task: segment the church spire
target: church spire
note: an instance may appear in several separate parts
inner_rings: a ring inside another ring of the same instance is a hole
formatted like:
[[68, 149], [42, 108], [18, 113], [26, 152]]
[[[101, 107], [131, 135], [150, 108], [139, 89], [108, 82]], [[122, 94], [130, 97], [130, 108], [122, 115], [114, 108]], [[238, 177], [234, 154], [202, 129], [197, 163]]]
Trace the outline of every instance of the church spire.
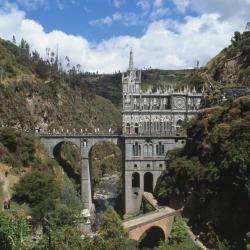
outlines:
[[133, 71], [134, 69], [133, 55], [132, 47], [130, 51], [129, 65], [129, 71]]

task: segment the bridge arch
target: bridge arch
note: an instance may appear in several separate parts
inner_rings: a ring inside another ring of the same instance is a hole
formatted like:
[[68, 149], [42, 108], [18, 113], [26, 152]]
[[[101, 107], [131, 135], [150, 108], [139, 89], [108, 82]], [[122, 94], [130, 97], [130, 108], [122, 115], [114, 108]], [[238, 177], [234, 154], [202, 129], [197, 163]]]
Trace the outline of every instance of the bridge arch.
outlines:
[[[92, 193], [101, 176], [113, 170], [122, 171], [122, 150], [119, 144], [112, 142], [104, 140], [100, 141], [97, 141], [93, 144], [92, 145], [88, 152], [89, 165], [90, 169], [90, 176], [92, 188]], [[97, 154], [97, 152], [101, 152], [101, 155]], [[110, 162], [109, 160], [112, 156], [112, 160]], [[106, 157], [106, 162], [105, 160]]]
[[73, 135], [63, 134], [56, 135], [44, 134], [46, 135], [41, 135], [41, 139], [46, 149], [51, 157], [55, 159], [54, 151], [58, 148], [61, 143], [67, 142], [71, 142], [77, 146], [80, 152], [81, 158], [80, 166], [81, 168], [80, 182], [81, 184], [81, 198], [85, 208], [92, 210], [92, 200], [91, 181], [90, 164], [89, 154], [92, 148], [96, 143], [104, 141], [108, 141], [113, 143], [119, 147], [122, 153], [122, 142], [119, 136], [110, 134], [106, 135], [91, 135], [93, 134], [88, 135], [84, 135], [78, 134], [80, 135], [71, 134]]
[[166, 238], [165, 233], [165, 229], [161, 226], [151, 226], [153, 227], [149, 227], [141, 236], [139, 240], [139, 249], [149, 249], [157, 247], [160, 243], [161, 241], [165, 241]]
[[[81, 154], [80, 149], [78, 145], [71, 141], [63, 140], [55, 145], [53, 149], [53, 155], [55, 160], [59, 163], [70, 178], [74, 179], [74, 181], [78, 184], [80, 184], [80, 180], [81, 168], [80, 163], [81, 165]], [[65, 151], [64, 153], [67, 153], [72, 155], [72, 160], [71, 158], [68, 162], [66, 158], [65, 160], [63, 157], [63, 151]]]

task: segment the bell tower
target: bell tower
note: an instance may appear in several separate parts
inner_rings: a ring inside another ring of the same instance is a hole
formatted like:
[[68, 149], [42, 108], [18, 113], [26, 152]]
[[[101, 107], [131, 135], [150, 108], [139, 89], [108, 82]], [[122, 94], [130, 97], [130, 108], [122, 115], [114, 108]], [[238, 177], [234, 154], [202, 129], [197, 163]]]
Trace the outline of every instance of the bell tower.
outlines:
[[141, 71], [138, 70], [134, 68], [133, 52], [131, 48], [129, 59], [129, 66], [127, 72], [123, 73], [122, 75], [123, 93], [124, 94], [132, 94], [134, 93], [139, 94], [141, 89], [140, 87], [141, 81]]

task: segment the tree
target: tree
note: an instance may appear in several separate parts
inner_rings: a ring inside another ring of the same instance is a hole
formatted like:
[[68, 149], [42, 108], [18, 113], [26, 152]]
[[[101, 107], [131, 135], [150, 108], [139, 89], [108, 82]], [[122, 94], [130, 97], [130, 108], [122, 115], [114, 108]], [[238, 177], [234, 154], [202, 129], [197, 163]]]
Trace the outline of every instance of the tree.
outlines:
[[232, 43], [235, 47], [237, 43], [237, 42], [241, 40], [242, 37], [240, 32], [236, 31], [234, 32], [234, 36], [231, 40]]
[[246, 31], [250, 31], [250, 22], [247, 22], [246, 27], [245, 26]]
[[59, 196], [59, 189], [55, 180], [53, 176], [47, 173], [35, 170], [34, 170], [29, 173], [21, 178], [19, 182], [14, 187], [14, 191], [13, 198], [20, 203], [27, 202], [32, 209], [33, 213], [37, 218], [41, 218], [46, 215], [55, 208], [56, 200]]
[[16, 44], [16, 39], [14, 35], [13, 34], [12, 40], [13, 44], [17, 45]]
[[106, 210], [102, 215], [103, 224], [102, 224], [100, 232], [103, 237], [106, 238], [118, 239], [124, 237], [125, 235], [122, 224], [122, 222], [119, 216], [111, 206], [106, 204]]
[[12, 128], [4, 128], [0, 129], [0, 142], [12, 152], [15, 152], [17, 148], [17, 132]]

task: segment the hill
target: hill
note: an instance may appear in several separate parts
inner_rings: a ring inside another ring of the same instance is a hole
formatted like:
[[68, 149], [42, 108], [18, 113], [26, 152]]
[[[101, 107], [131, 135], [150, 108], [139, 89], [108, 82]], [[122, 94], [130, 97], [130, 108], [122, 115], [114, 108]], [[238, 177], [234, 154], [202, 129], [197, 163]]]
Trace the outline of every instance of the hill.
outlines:
[[250, 192], [249, 188], [250, 178], [250, 135], [250, 96], [244, 96], [219, 106], [203, 110], [200, 115], [189, 124], [187, 144], [182, 150], [169, 152], [167, 156], [168, 162], [166, 170], [162, 175], [156, 186], [155, 195], [162, 204], [166, 204], [176, 208], [184, 207], [184, 214], [188, 217], [194, 231], [199, 234], [204, 243], [210, 248], [219, 249], [220, 240], [227, 246], [225, 249], [245, 249], [246, 242], [244, 240], [250, 228], [249, 206], [250, 202]]
[[222, 86], [232, 85], [235, 86], [250, 86], [250, 31], [246, 31], [242, 33], [236, 31], [231, 41], [231, 45], [220, 52], [216, 57], [209, 61], [206, 67], [206, 72], [211, 76], [213, 80], [217, 82]]
[[[41, 128], [45, 130], [62, 130], [71, 129], [93, 131], [98, 128], [102, 131], [107, 131], [110, 127], [114, 130], [120, 129], [121, 119], [122, 91], [121, 74], [98, 74], [87, 72], [83, 73], [79, 71], [80, 65], [70, 68], [67, 72], [63, 71], [55, 53], [51, 52], [48, 56], [47, 60], [42, 59], [37, 52], [31, 52], [28, 43], [23, 40], [19, 46], [11, 42], [0, 39], [0, 96], [1, 100], [0, 107], [0, 124], [8, 126], [14, 126], [18, 128], [28, 129]], [[146, 89], [150, 88], [154, 89], [168, 85], [178, 85], [187, 75], [191, 71], [187, 70], [155, 70], [151, 69], [142, 71], [142, 88]]]

